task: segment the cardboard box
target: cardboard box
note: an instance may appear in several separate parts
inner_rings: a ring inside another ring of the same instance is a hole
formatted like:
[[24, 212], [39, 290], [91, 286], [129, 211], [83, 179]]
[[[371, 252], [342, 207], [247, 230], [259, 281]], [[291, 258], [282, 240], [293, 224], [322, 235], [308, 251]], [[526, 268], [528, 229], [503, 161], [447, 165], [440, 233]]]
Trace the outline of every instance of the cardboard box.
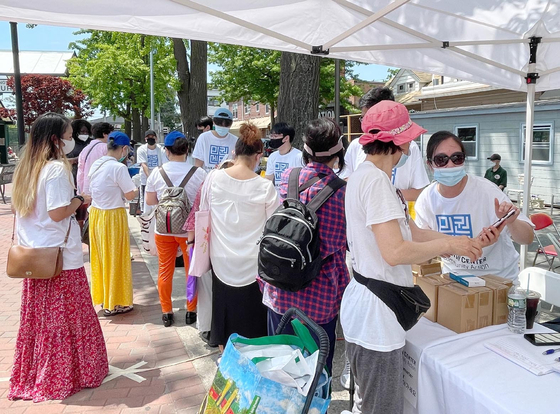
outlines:
[[463, 333], [477, 329], [478, 307], [478, 293], [457, 283], [450, 284], [439, 286], [438, 293], [437, 322], [440, 324], [458, 333]]
[[418, 264], [411, 265], [413, 274], [420, 276], [425, 276], [435, 274], [441, 274], [441, 262], [432, 260], [430, 261]]
[[437, 322], [438, 291], [439, 286], [445, 285], [442, 279], [435, 277], [429, 276], [427, 277], [417, 277], [416, 283], [430, 299], [431, 305], [430, 309], [424, 314], [424, 317], [433, 322]]
[[507, 285], [511, 287], [513, 283], [514, 282], [510, 279], [504, 278], [494, 275], [484, 275], [486, 276], [481, 276], [482, 279], [489, 281], [493, 281], [493, 282]]
[[477, 329], [483, 328], [487, 326], [493, 325], [493, 312], [494, 294], [493, 290], [486, 287], [474, 287], [468, 289], [477, 293], [478, 297]]
[[455, 281], [450, 278], [449, 273], [442, 273], [444, 274], [432, 275], [429, 277], [436, 277], [443, 280], [445, 283], [446, 284], [456, 283]]
[[507, 321], [509, 310], [507, 306], [507, 302], [508, 292], [510, 288], [508, 285], [497, 283], [491, 280], [487, 280], [487, 284], [486, 287], [492, 290], [494, 299], [492, 324], [495, 325], [507, 323]]

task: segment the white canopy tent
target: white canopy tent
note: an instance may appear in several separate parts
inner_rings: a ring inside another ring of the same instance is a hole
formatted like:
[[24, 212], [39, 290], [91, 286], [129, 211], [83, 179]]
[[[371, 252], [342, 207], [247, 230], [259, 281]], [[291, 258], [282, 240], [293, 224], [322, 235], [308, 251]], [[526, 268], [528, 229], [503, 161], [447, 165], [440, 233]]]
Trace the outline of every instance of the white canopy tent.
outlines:
[[[87, 1], [65, 0], [0, 0], [0, 20], [138, 33], [235, 44], [300, 53], [327, 55], [331, 57], [412, 69], [478, 82], [514, 90], [527, 91], [527, 128], [524, 199], [530, 200], [533, 110], [535, 90], [560, 89], [560, 0], [342, 0], [207, 0], [201, 1], [179, 0], [103, 0]], [[522, 249], [522, 266], [525, 262], [526, 249]], [[527, 213], [529, 202], [523, 208]]]

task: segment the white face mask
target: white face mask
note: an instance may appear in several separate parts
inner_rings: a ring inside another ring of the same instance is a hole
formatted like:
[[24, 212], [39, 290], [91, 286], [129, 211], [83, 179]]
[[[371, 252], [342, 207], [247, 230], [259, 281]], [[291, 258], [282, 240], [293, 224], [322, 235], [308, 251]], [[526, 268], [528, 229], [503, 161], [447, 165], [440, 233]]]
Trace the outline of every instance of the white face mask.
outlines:
[[75, 141], [73, 138], [70, 140], [61, 140], [64, 144], [64, 146], [62, 148], [64, 154], [66, 155], [73, 151], [73, 150], [75, 147]]
[[78, 134], [78, 139], [80, 139], [82, 141], [86, 141], [89, 137], [89, 135], [87, 134], [80, 134], [79, 136]]

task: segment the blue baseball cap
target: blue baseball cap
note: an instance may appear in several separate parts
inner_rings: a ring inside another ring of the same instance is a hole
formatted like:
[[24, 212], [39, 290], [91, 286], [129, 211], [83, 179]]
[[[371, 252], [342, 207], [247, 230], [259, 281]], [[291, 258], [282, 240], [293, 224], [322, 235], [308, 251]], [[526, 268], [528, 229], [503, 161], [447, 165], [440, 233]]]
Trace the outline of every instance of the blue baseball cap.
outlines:
[[233, 120], [233, 116], [230, 110], [226, 108], [218, 108], [215, 112], [213, 116], [213, 118], [220, 118], [230, 120], [234, 121]]
[[164, 146], [169, 147], [174, 145], [175, 141], [179, 138], [186, 138], [184, 134], [179, 131], [174, 131], [170, 132], [165, 138], [164, 142]]
[[114, 131], [109, 134], [109, 140], [113, 140], [116, 145], [123, 146], [130, 146], [130, 138], [125, 133], [118, 131]]

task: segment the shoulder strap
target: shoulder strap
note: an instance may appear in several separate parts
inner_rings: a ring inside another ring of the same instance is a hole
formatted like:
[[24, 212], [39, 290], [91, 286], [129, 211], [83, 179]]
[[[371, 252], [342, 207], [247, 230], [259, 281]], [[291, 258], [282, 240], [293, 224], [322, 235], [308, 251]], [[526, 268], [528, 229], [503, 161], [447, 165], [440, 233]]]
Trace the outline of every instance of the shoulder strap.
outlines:
[[84, 165], [87, 160], [87, 159], [91, 152], [94, 148], [96, 146], [101, 143], [103, 142], [99, 141], [95, 141], [97, 142], [93, 144], [85, 156], [84, 161]]
[[346, 181], [337, 177], [327, 183], [312, 199], [307, 205], [307, 208], [313, 212], [317, 212], [322, 205], [337, 191], [345, 185], [346, 185]]
[[287, 198], [299, 200], [299, 176], [302, 169], [301, 167], [297, 167], [292, 169], [289, 176], [287, 194]]
[[90, 174], [90, 176], [92, 179], [94, 175], [106, 162], [110, 160], [111, 159], [108, 159], [104, 161], [94, 170], [94, 172]]
[[164, 169], [163, 166], [160, 166], [159, 169], [161, 175], [165, 182], [168, 187], [174, 187], [173, 183], [172, 183]]
[[198, 168], [199, 167], [193, 166], [189, 171], [182, 181], [179, 186], [183, 188], [184, 188], [190, 179], [194, 174]]
[[64, 241], [63, 247], [65, 247], [67, 243], [67, 239], [68, 240], [71, 227], [72, 221], [72, 217], [71, 215], [69, 224], [68, 228]]

